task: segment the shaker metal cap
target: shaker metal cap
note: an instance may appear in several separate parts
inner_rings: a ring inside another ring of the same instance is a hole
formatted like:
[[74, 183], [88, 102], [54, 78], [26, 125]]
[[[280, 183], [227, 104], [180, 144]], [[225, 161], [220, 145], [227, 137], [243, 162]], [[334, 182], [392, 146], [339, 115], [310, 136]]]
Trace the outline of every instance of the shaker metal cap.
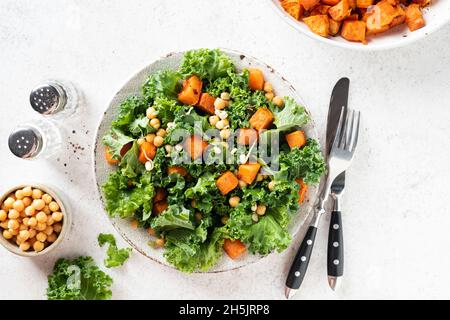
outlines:
[[37, 112], [44, 115], [48, 115], [53, 114], [63, 109], [65, 105], [67, 100], [67, 96], [65, 91], [63, 87], [57, 83], [51, 82], [45, 82], [40, 84], [31, 91], [30, 96], [30, 103], [33, 109]]
[[41, 151], [42, 147], [42, 136], [38, 130], [29, 126], [23, 126], [15, 129], [10, 135], [8, 141], [10, 151], [16, 156], [24, 159], [33, 157]]

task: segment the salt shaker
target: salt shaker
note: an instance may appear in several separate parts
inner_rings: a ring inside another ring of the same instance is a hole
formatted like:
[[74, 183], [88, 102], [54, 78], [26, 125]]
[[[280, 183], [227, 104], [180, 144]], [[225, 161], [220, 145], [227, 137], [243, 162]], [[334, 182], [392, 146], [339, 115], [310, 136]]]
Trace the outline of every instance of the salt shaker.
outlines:
[[53, 123], [43, 120], [33, 122], [21, 125], [15, 128], [11, 133], [8, 140], [9, 149], [15, 156], [24, 159], [48, 158], [57, 153], [57, 152], [61, 147], [61, 136], [59, 130]]
[[67, 117], [74, 113], [77, 107], [78, 101], [78, 96], [75, 87], [69, 82], [57, 80], [47, 80], [40, 83], [31, 91], [29, 100], [32, 107], [36, 112], [46, 116], [51, 116], [55, 118]]

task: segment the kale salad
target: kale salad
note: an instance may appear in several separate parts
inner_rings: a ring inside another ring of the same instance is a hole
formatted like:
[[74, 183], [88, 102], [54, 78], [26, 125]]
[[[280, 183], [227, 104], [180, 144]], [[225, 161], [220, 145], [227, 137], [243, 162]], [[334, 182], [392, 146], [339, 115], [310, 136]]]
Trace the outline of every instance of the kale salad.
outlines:
[[325, 164], [318, 142], [306, 136], [304, 129], [310, 118], [304, 107], [291, 98], [277, 96], [272, 84], [266, 81], [261, 70], [254, 68], [238, 70], [231, 58], [219, 50], [201, 49], [186, 52], [178, 70], [162, 70], [150, 75], [142, 85], [141, 94], [127, 98], [119, 105], [119, 110], [103, 140], [105, 147], [105, 161], [116, 168], [102, 187], [106, 209], [110, 216], [129, 219], [134, 227], [147, 229], [150, 245], [156, 249], [163, 249], [165, 260], [183, 272], [205, 271], [215, 266], [224, 252], [232, 259], [242, 258], [245, 253], [266, 255], [274, 251], [282, 252], [292, 240], [287, 228], [291, 220], [305, 200], [309, 185], [317, 184], [325, 171]]

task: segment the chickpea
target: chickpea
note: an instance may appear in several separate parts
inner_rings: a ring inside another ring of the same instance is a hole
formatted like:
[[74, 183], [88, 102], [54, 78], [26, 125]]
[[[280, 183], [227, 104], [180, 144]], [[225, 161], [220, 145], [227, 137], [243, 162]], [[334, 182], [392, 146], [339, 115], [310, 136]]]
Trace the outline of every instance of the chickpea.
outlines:
[[23, 205], [24, 203], [25, 208], [31, 205], [32, 201], [33, 200], [29, 197], [25, 197], [22, 199]]
[[264, 87], [263, 91], [264, 90], [266, 92], [273, 92], [273, 85], [269, 82], [265, 82]]
[[224, 126], [225, 127], [229, 126], [229, 120], [227, 119], [222, 119], [221, 121], [223, 122]]
[[230, 129], [222, 129], [220, 132], [220, 137], [225, 140], [226, 140], [231, 136], [231, 132]]
[[30, 216], [34, 216], [36, 212], [36, 209], [32, 206], [28, 206], [30, 207], [25, 208], [25, 214], [30, 217]]
[[159, 129], [161, 124], [159, 119], [158, 118], [154, 118], [152, 119], [151, 119], [149, 124], [155, 129], [157, 130]]
[[53, 212], [55, 212], [59, 210], [60, 208], [57, 202], [53, 201], [49, 204], [48, 203], [49, 209]]
[[221, 219], [221, 223], [225, 225], [228, 221], [229, 219], [229, 217], [227, 216], [223, 216]]
[[154, 139], [156, 135], [152, 133], [150, 134], [148, 134], [145, 138], [147, 142], [153, 143]]
[[222, 92], [220, 96], [220, 98], [227, 101], [230, 100], [231, 96], [230, 97], [230, 93], [226, 92]]
[[15, 201], [15, 199], [11, 197], [8, 197], [4, 202], [5, 207], [6, 209], [10, 209], [13, 208], [13, 205]]
[[155, 108], [153, 107], [149, 107], [148, 109], [147, 107], [146, 114], [147, 118], [152, 119], [156, 118], [158, 113], [157, 112]]
[[17, 230], [19, 229], [20, 225], [18, 221], [19, 220], [12, 219], [8, 221], [8, 229]]
[[[57, 223], [53, 225], [53, 228], [54, 232], [59, 233], [60, 233], [62, 229], [62, 225], [59, 223]], [[136, 222], [136, 226], [137, 225], [137, 221], [135, 219], [134, 221]]]
[[22, 189], [22, 190], [24, 194], [25, 197], [31, 197], [32, 195], [32, 188], [29, 186], [26, 187]]
[[216, 123], [215, 127], [220, 130], [224, 129], [225, 125], [224, 120], [220, 120]]
[[259, 216], [255, 213], [253, 213], [251, 217], [253, 222], [256, 222], [254, 223], [258, 222], [259, 218]]
[[30, 239], [35, 238], [36, 234], [37, 236], [37, 231], [33, 229], [29, 229], [28, 232], [29, 230], [29, 237]]
[[21, 225], [20, 223], [19, 230], [19, 231], [26, 230], [28, 229], [27, 225], [26, 225], [22, 223]]
[[42, 211], [40, 212], [36, 215], [36, 220], [40, 223], [46, 223], [47, 219], [47, 215], [43, 212]]
[[53, 234], [53, 227], [51, 226], [47, 226], [45, 230], [43, 232], [48, 236], [52, 234]]
[[15, 193], [15, 195], [16, 199], [21, 200], [25, 197], [25, 195], [23, 191], [24, 190], [17, 190]]
[[30, 243], [26, 241], [24, 242], [22, 242], [19, 246], [20, 250], [23, 251], [28, 251], [30, 248]]
[[276, 106], [281, 107], [284, 105], [284, 100], [279, 96], [275, 96], [272, 101]]
[[39, 189], [33, 189], [32, 194], [32, 198], [35, 199], [41, 199], [43, 194], [43, 192]]
[[30, 227], [35, 227], [37, 224], [38, 223], [35, 217], [30, 217], [27, 223], [27, 225]]
[[256, 179], [258, 183], [259, 182], [260, 182], [264, 180], [264, 176], [262, 174], [258, 174]]
[[209, 118], [209, 122], [212, 126], [216, 126], [217, 122], [221, 119], [216, 115], [211, 116]]
[[230, 206], [234, 208], [238, 206], [240, 202], [240, 198], [238, 196], [234, 196], [229, 199], [229, 202]]
[[51, 197], [49, 194], [44, 194], [42, 197], [42, 199], [47, 205], [53, 201], [52, 195]]
[[242, 188], [246, 188], [247, 187], [247, 183], [242, 180], [239, 180], [239, 186], [242, 190]]
[[46, 224], [49, 226], [51, 226], [55, 222], [52, 216], [53, 215], [48, 215], [47, 218]]
[[7, 229], [14, 235], [12, 236], [17, 236], [19, 233], [19, 229], [18, 228], [16, 229]]
[[50, 215], [52, 212], [47, 204], [42, 210], [45, 214]]
[[137, 141], [137, 143], [139, 146], [143, 144], [145, 142], [145, 138], [139, 138]]
[[36, 239], [41, 242], [45, 242], [47, 238], [47, 236], [44, 232], [40, 232], [36, 235]]
[[21, 239], [23, 238], [17, 237], [15, 238], [15, 242], [19, 247], [20, 245], [21, 244], [26, 240]]
[[200, 221], [203, 217], [201, 213], [200, 212], [196, 212], [195, 215], [195, 219], [198, 221]]
[[162, 128], [161, 128], [157, 131], [156, 135], [161, 137], [165, 137], [166, 134], [166, 130]]
[[153, 144], [157, 147], [158, 147], [162, 146], [164, 142], [164, 138], [160, 136], [156, 136], [153, 142]]
[[27, 230], [21, 230], [19, 233], [19, 237], [25, 241], [29, 239], [30, 235], [29, 231]]
[[273, 180], [269, 182], [268, 185], [268, 189], [271, 191], [273, 191], [275, 187], [275, 181]]
[[43, 231], [45, 230], [47, 226], [46, 223], [44, 223], [38, 222], [36, 226], [35, 227], [36, 230], [39, 231]]
[[172, 151], [172, 146], [168, 144], [166, 145], [165, 146], [165, 150], [169, 155]]
[[40, 210], [42, 210], [45, 206], [45, 202], [41, 199], [35, 199], [32, 204], [32, 205], [35, 209], [39, 211]]
[[4, 229], [8, 229], [8, 224], [9, 220], [5, 220], [5, 221], [0, 223], [0, 227]]
[[25, 208], [25, 206], [22, 200], [16, 200], [13, 204], [13, 208], [19, 212], [22, 212]]
[[8, 240], [12, 238], [13, 236], [13, 234], [8, 230], [3, 230], [3, 237]]
[[6, 221], [5, 220], [9, 217], [8, 216], [5, 210], [0, 210], [0, 222]]
[[47, 237], [47, 242], [52, 243], [56, 241], [57, 237], [55, 233], [53, 233]]
[[159, 248], [160, 248], [164, 247], [165, 243], [165, 240], [163, 238], [159, 238], [155, 240], [155, 246]]
[[266, 209], [267, 209], [265, 205], [258, 205], [256, 211], [256, 213], [260, 216], [264, 215], [266, 211]]
[[43, 250], [44, 248], [44, 243], [39, 241], [36, 241], [33, 245], [33, 249], [37, 252], [39, 252]]
[[217, 98], [214, 103], [214, 107], [219, 110], [221, 110], [227, 107], [228, 104], [226, 100], [219, 98]]
[[147, 232], [150, 236], [154, 236], [156, 235], [156, 231], [152, 228], [150, 226], [147, 230]]
[[272, 101], [274, 97], [274, 96], [273, 92], [269, 92], [265, 93], [265, 96], [267, 100]]

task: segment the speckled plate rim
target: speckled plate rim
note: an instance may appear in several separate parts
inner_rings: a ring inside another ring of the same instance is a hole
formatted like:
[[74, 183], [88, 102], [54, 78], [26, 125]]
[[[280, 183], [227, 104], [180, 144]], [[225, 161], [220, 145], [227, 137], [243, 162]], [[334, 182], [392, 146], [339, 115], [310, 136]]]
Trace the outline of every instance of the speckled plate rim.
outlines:
[[[100, 132], [104, 118], [110, 108], [114, 107], [113, 103], [116, 98], [126, 86], [142, 72], [163, 59], [167, 59], [175, 55], [183, 55], [187, 50], [183, 51], [171, 52], [157, 59], [141, 68], [131, 76], [127, 80], [114, 94], [110, 100], [107, 107], [99, 119], [99, 124], [96, 129], [92, 153], [92, 160], [93, 164], [92, 168], [96, 186], [97, 195], [101, 201], [103, 210], [106, 215], [116, 230], [128, 244], [142, 255], [159, 264], [178, 271], [174, 266], [166, 262], [164, 258], [160, 260], [156, 257], [149, 255], [129, 238], [126, 232], [121, 229], [117, 222], [123, 220], [116, 220], [108, 215], [100, 183], [99, 183], [97, 173], [98, 166], [96, 160], [99, 152], [98, 147], [102, 146]], [[307, 127], [311, 137], [315, 138], [320, 143], [316, 127], [311, 112], [293, 85], [284, 77], [269, 65], [250, 55], [235, 50], [224, 48], [218, 48], [222, 51], [227, 54], [239, 56], [241, 60], [248, 59], [250, 64], [252, 62], [257, 65], [261, 65], [268, 69], [271, 73], [288, 87], [296, 101], [302, 103], [310, 116], [311, 120]], [[305, 201], [306, 205], [293, 217], [289, 227], [289, 231], [293, 240], [301, 228], [307, 221], [311, 214], [313, 206], [317, 200], [319, 185], [310, 187]], [[239, 265], [224, 269], [217, 269], [213, 268], [207, 271], [196, 271], [193, 273], [207, 273], [212, 274], [226, 272], [249, 266], [262, 260], [268, 256], [254, 255], [246, 255]], [[252, 256], [252, 261], [248, 261], [248, 256]], [[240, 65], [236, 67], [240, 70]], [[136, 93], [140, 93], [138, 89]]]
[[[448, 16], [438, 23], [427, 25], [423, 28], [416, 31], [416, 35], [404, 38], [401, 38], [401, 41], [393, 41], [392, 43], [384, 44], [374, 44], [364, 45], [360, 43], [350, 42], [343, 42], [337, 41], [332, 38], [324, 38], [302, 27], [299, 21], [296, 20], [284, 11], [279, 2], [279, 0], [267, 0], [268, 5], [270, 5], [274, 11], [277, 11], [281, 18], [292, 27], [298, 31], [312, 39], [316, 40], [325, 44], [336, 46], [342, 48], [360, 51], [379, 51], [392, 49], [402, 47], [420, 40], [421, 39], [440, 29], [449, 23], [450, 23], [450, 11]], [[380, 38], [383, 35], [379, 35]]]

